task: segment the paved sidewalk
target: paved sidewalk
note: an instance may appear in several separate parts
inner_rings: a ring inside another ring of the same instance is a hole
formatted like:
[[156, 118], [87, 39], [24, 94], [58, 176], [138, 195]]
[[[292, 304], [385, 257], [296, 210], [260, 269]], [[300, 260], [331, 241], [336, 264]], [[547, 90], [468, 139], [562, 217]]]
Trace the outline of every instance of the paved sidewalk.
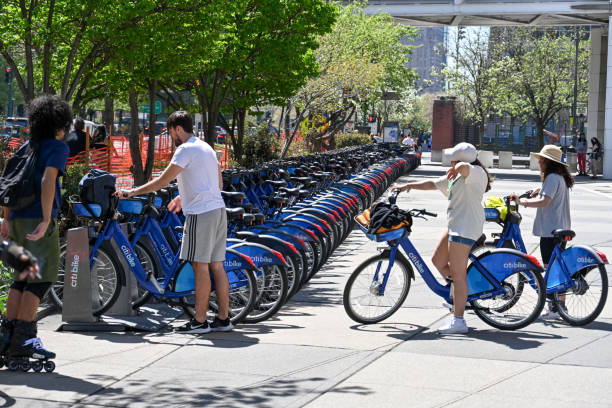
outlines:
[[[370, 326], [358, 325], [347, 317], [342, 306], [342, 292], [348, 276], [360, 262], [377, 253], [375, 245], [356, 229], [310, 283], [271, 320], [255, 325], [241, 325], [234, 332], [192, 336], [164, 332], [151, 334], [133, 333], [71, 333], [54, 331], [61, 323], [58, 315], [49, 316], [40, 323], [41, 335], [47, 346], [58, 354], [56, 373], [14, 373], [0, 369], [0, 407], [112, 406], [309, 407], [490, 407], [545, 407], [612, 407], [612, 307], [609, 301], [598, 321], [582, 328], [539, 321], [522, 330], [505, 333], [485, 325], [474, 314], [467, 314], [470, 335], [441, 337], [434, 332], [449, 316], [439, 300], [418, 276], [402, 309], [386, 321]], [[579, 180], [571, 195], [573, 229], [578, 233], [575, 242], [592, 244], [612, 257], [612, 220], [608, 214], [612, 204], [612, 182]], [[411, 238], [427, 261], [445, 223], [445, 201], [437, 191], [400, 194], [399, 205], [404, 208], [426, 208], [440, 215], [436, 218], [415, 221]], [[513, 191], [519, 192], [538, 185], [538, 175], [528, 170], [515, 169], [511, 171], [493, 171], [496, 178], [491, 194], [502, 196]], [[522, 232], [529, 250], [535, 250], [538, 242], [530, 233], [535, 209], [523, 210]], [[404, 179], [440, 176], [446, 169], [435, 165], [424, 165]], [[493, 225], [487, 225], [486, 232], [497, 231]]]

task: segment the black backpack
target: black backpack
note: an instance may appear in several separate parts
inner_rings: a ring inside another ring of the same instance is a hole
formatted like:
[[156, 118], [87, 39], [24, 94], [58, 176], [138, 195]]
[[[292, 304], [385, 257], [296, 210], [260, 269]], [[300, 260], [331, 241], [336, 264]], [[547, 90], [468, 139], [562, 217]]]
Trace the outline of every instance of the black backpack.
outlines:
[[22, 210], [32, 205], [36, 200], [36, 194], [35, 177], [36, 165], [39, 155], [39, 145], [30, 141], [19, 148], [17, 152], [7, 161], [4, 169], [0, 178], [0, 205], [15, 210]]
[[412, 223], [412, 215], [407, 211], [401, 210], [397, 205], [381, 202], [373, 204], [370, 210], [370, 219], [368, 233], [373, 234], [380, 233], [391, 230], [400, 225], [405, 226], [409, 229]]
[[[97, 204], [101, 206], [101, 217], [107, 215], [111, 205], [111, 197], [115, 190], [115, 184], [117, 176], [102, 170], [96, 169], [91, 169], [79, 182], [78, 190], [81, 201], [85, 204]], [[87, 205], [84, 206], [91, 212], [91, 211]]]

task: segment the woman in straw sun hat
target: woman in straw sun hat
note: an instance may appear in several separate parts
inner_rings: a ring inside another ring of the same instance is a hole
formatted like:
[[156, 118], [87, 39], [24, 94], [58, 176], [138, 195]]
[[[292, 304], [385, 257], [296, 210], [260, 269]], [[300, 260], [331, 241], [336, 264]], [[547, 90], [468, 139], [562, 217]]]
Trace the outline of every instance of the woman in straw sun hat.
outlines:
[[392, 190], [406, 191], [411, 189], [424, 190], [439, 190], [448, 198], [447, 221], [447, 227], [444, 231], [434, 251], [432, 258], [433, 264], [446, 279], [453, 282], [452, 292], [453, 298], [453, 313], [447, 324], [437, 331], [442, 334], [462, 334], [468, 332], [468, 327], [463, 317], [468, 294], [468, 289], [466, 275], [468, 257], [472, 247], [482, 234], [485, 218], [481, 203], [484, 193], [490, 189], [491, 179], [487, 171], [477, 158], [477, 150], [472, 144], [463, 142], [449, 149], [445, 149], [444, 153], [451, 163], [451, 167], [446, 174], [437, 179], [403, 184], [394, 186]]
[[[556, 229], [571, 229], [571, 223], [569, 193], [569, 189], [574, 185], [574, 180], [569, 172], [566, 164], [562, 162], [562, 152], [560, 148], [554, 145], [545, 145], [539, 153], [531, 154], [539, 159], [540, 173], [543, 182], [541, 187], [533, 191], [529, 199], [519, 199], [515, 193], [510, 196], [521, 206], [537, 208], [536, 215], [533, 226], [533, 234], [540, 237], [540, 249], [542, 260], [545, 266], [548, 264], [555, 245], [555, 241], [552, 232]], [[555, 319], [559, 317], [557, 311], [553, 309], [553, 305], [549, 300], [547, 309], [542, 317], [546, 319]]]

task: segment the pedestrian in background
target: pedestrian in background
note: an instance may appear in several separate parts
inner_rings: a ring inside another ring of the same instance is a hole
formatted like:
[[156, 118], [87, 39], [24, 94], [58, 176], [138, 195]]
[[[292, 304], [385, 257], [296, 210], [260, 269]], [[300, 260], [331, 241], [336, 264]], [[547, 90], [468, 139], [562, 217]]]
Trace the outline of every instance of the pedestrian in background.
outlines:
[[66, 143], [69, 148], [69, 157], [73, 157], [86, 150], [86, 134], [84, 130], [84, 120], [80, 118], [76, 118], [74, 122], [74, 129], [70, 131], [65, 139]]
[[591, 140], [592, 149], [590, 155], [590, 160], [591, 178], [596, 180], [597, 176], [597, 163], [601, 155], [601, 144], [597, 137], [592, 137]]
[[36, 200], [30, 207], [16, 211], [4, 208], [4, 217], [0, 230], [2, 237], [11, 240], [29, 250], [38, 261], [40, 269], [40, 277], [22, 276], [16, 271], [8, 296], [6, 316], [9, 321], [13, 321], [14, 330], [8, 352], [11, 357], [31, 357], [33, 353], [54, 359], [55, 354], [43, 348], [42, 342], [26, 342], [38, 336], [35, 318], [39, 303], [58, 276], [60, 251], [57, 221], [61, 205], [61, 187], [59, 179], [64, 171], [69, 152], [68, 147], [63, 141], [72, 123], [72, 114], [69, 105], [58, 96], [44, 95], [31, 101], [27, 108], [30, 127], [30, 139], [27, 143], [37, 144], [38, 156], [35, 168]]
[[[552, 233], [555, 229], [571, 229], [569, 190], [574, 184], [574, 180], [569, 172], [566, 164], [562, 162], [562, 150], [556, 145], [545, 145], [539, 153], [531, 153], [538, 158], [540, 169], [540, 176], [543, 182], [541, 187], [532, 191], [531, 198], [519, 200], [517, 194], [511, 194], [511, 199], [525, 207], [537, 207], [536, 215], [533, 226], [533, 234], [540, 237], [540, 251], [545, 270], [549, 262], [556, 243]], [[549, 320], [560, 318], [551, 295], [547, 295], [548, 299], [547, 308], [542, 315], [542, 318]], [[559, 304], [562, 308], [565, 296], [559, 295]], [[565, 247], [565, 241], [561, 244]]]
[[578, 176], [587, 176], [586, 169], [586, 159], [587, 143], [584, 132], [580, 132], [579, 136], [576, 143], [576, 149], [578, 165], [579, 173], [578, 171]]

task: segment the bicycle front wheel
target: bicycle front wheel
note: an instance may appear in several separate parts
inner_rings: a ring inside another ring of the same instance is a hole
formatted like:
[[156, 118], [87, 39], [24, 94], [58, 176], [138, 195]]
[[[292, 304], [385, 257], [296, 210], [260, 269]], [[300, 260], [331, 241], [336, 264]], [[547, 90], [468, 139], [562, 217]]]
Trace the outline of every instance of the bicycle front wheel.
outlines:
[[608, 291], [608, 279], [605, 267], [604, 265], [592, 265], [572, 274], [572, 280], [574, 281], [575, 287], [563, 293], [555, 293], [554, 297], [559, 315], [568, 323], [575, 326], [580, 326], [588, 324], [597, 318], [601, 312], [606, 302]]
[[365, 261], [357, 267], [348, 280], [344, 289], [343, 300], [345, 311], [352, 320], [364, 324], [377, 323], [386, 319], [398, 310], [406, 299], [410, 288], [412, 272], [411, 266], [400, 259], [396, 258], [391, 270], [385, 287], [381, 289], [382, 283], [389, 266], [389, 254], [382, 254]]
[[[121, 289], [122, 275], [123, 271], [120, 266], [117, 256], [109, 242], [105, 241], [98, 249], [93, 258], [93, 266], [90, 272], [92, 277], [95, 277], [95, 282], [92, 286], [92, 314], [97, 317], [107, 311], [114, 303], [118, 297]], [[64, 280], [66, 276], [66, 261], [67, 247], [65, 243], [60, 248], [60, 258], [58, 276], [58, 280], [52, 285], [51, 294], [54, 301], [60, 309], [63, 308], [63, 290]]]
[[523, 271], [513, 273], [500, 282], [505, 290], [504, 294], [488, 299], [479, 299], [471, 302], [475, 312], [485, 323], [502, 330], [515, 330], [525, 327], [538, 318], [543, 308], [546, 296], [546, 288], [541, 274], [535, 271]]

